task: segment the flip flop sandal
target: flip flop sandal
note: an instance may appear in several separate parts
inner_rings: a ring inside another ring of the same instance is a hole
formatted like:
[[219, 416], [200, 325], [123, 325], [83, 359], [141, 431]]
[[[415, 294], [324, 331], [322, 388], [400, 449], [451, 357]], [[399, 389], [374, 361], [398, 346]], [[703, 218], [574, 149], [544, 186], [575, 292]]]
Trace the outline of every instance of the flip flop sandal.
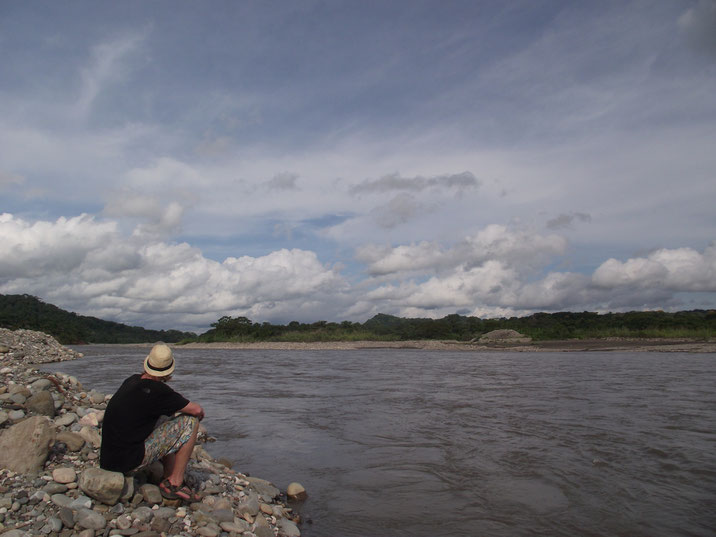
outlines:
[[168, 479], [164, 479], [159, 486], [161, 494], [164, 498], [173, 500], [178, 499], [192, 503], [200, 501], [201, 497], [186, 485], [174, 486]]

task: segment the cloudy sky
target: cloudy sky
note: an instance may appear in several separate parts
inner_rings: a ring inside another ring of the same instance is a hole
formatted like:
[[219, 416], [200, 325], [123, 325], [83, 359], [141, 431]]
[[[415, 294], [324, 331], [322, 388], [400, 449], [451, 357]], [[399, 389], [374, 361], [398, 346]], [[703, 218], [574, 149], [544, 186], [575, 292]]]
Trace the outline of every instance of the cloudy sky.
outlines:
[[363, 321], [379, 312], [404, 316], [437, 317], [457, 313], [489, 317], [545, 311], [677, 310], [716, 307], [716, 1], [399, 0], [383, 1], [52, 1], [0, 2], [0, 294], [28, 293], [71, 311], [148, 327], [203, 330], [222, 315], [244, 315], [255, 321]]

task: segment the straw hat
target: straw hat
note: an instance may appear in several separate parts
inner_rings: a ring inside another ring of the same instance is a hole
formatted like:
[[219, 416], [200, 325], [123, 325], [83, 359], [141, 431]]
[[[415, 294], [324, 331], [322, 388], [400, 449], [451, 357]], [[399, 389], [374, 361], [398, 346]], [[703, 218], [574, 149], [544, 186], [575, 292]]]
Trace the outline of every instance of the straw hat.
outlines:
[[150, 375], [157, 377], [162, 377], [171, 375], [175, 367], [172, 351], [166, 344], [157, 344], [152, 349], [144, 362], [144, 370]]

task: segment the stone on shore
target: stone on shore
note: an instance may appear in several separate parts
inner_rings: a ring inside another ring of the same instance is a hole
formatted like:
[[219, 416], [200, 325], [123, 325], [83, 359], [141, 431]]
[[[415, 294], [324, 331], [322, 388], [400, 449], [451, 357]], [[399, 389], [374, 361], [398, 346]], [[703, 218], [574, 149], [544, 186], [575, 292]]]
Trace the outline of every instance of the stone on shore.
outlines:
[[105, 529], [107, 521], [103, 515], [90, 509], [79, 508], [75, 517], [76, 524], [85, 529], [100, 530]]
[[57, 434], [56, 440], [65, 444], [70, 451], [75, 452], [81, 450], [85, 443], [85, 439], [78, 434], [68, 431], [63, 431]]
[[12, 426], [3, 432], [0, 438], [0, 466], [21, 474], [34, 473], [41, 469], [48, 457], [50, 445], [54, 442], [54, 430], [48, 419], [43, 416], [34, 416]]
[[65, 484], [72, 483], [76, 480], [76, 473], [74, 468], [65, 467], [61, 467], [53, 470], [52, 475], [53, 480], [57, 483], [61, 484]]
[[122, 494], [125, 484], [125, 479], [123, 474], [119, 472], [112, 472], [98, 468], [88, 468], [83, 471], [79, 481], [79, 488], [86, 494], [92, 498], [108, 505], [113, 505], [118, 501]]
[[25, 404], [26, 409], [37, 414], [47, 416], [51, 418], [55, 417], [55, 408], [54, 401], [50, 393], [43, 389], [28, 398]]
[[249, 483], [251, 488], [257, 492], [260, 496], [266, 496], [271, 499], [276, 497], [280, 494], [280, 490], [267, 480], [262, 479], [248, 476], [250, 477], [246, 478]]
[[301, 533], [297, 525], [291, 521], [287, 519], [281, 519], [278, 524], [280, 537], [300, 537]]
[[149, 483], [142, 485], [139, 489], [139, 491], [142, 495], [145, 501], [150, 505], [161, 504], [163, 500], [159, 487], [155, 485]]
[[294, 482], [289, 484], [287, 488], [287, 496], [291, 499], [297, 501], [301, 501], [306, 499], [308, 495], [305, 489], [299, 482]]

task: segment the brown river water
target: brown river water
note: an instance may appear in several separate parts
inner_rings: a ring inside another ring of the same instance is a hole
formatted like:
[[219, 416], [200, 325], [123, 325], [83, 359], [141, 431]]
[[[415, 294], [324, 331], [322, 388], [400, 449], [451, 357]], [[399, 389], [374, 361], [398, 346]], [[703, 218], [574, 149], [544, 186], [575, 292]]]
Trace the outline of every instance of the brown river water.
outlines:
[[[365, 536], [716, 536], [716, 354], [599, 352], [567, 353], [490, 353], [384, 349], [334, 351], [216, 350], [178, 348], [173, 388], [206, 408], [205, 427], [218, 441], [207, 446], [212, 456], [233, 459], [236, 470], [271, 481], [284, 490], [290, 481], [301, 481], [310, 495], [299, 511], [313, 522], [301, 526], [304, 537]], [[77, 376], [84, 385], [111, 394], [126, 376], [139, 371], [148, 349], [119, 346], [77, 346], [86, 359], [42, 366], [44, 370], [60, 371]]]

